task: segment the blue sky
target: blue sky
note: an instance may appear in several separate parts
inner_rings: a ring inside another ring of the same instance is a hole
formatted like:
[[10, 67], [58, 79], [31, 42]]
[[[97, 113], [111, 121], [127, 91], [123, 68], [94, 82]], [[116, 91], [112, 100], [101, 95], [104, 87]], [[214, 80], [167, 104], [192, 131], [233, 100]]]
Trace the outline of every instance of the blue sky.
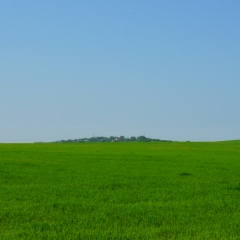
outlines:
[[1, 0], [0, 8], [0, 142], [25, 142], [61, 140], [95, 136], [138, 136], [144, 134], [148, 137], [182, 141], [209, 141], [233, 139], [240, 139], [240, 17], [240, 1], [207, 0], [199, 1], [119, 0], [115, 1], [105, 0], [71, 1], [61, 0], [43, 1], [11, 0]]

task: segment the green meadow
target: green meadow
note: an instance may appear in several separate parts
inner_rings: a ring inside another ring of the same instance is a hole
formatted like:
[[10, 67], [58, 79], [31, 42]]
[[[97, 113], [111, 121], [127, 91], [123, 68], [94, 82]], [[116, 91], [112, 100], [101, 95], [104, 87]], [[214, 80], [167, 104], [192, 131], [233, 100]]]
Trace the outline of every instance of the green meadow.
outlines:
[[0, 239], [105, 239], [236, 239], [240, 239], [240, 141], [228, 141], [226, 142], [212, 142], [196, 143], [192, 142], [140, 143], [105, 143], [51, 144], [0, 144]]

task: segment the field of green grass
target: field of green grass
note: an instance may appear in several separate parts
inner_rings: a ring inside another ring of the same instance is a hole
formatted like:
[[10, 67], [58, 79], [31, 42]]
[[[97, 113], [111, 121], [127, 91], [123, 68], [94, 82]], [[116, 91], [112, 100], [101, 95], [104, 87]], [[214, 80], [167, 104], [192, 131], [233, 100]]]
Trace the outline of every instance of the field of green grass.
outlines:
[[63, 239], [175, 239], [240, 239], [240, 141], [230, 141], [226, 142], [202, 143], [187, 142], [183, 143], [90, 143], [68, 144], [0, 144], [0, 239]]

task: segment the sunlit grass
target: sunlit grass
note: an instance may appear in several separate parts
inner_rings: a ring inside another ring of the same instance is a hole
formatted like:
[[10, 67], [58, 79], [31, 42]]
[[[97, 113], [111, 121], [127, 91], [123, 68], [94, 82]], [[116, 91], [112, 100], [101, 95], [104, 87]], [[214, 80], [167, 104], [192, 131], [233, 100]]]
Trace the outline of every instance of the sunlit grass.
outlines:
[[239, 204], [240, 196], [240, 141], [235, 141], [212, 143], [106, 143], [60, 144], [0, 144], [0, 239], [239, 239], [240, 233], [240, 208]]

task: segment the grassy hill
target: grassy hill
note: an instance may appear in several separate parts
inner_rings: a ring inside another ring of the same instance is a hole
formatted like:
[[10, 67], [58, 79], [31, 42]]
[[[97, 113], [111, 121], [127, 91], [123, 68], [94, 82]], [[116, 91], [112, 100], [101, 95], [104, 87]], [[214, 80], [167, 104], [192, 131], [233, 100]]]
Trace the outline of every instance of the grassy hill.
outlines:
[[240, 217], [240, 141], [198, 143], [188, 142], [184, 143], [176, 142], [148, 143], [92, 143], [48, 144], [0, 144], [0, 239], [169, 239], [239, 239], [240, 233], [239, 221]]

